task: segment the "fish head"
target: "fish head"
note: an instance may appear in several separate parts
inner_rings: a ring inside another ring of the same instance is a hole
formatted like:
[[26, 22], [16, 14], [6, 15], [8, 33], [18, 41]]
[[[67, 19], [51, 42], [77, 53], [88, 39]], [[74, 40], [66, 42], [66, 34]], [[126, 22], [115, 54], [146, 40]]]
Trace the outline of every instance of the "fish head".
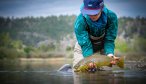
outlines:
[[124, 64], [125, 56], [121, 56], [119, 60], [116, 64], [118, 67], [123, 68], [124, 68]]

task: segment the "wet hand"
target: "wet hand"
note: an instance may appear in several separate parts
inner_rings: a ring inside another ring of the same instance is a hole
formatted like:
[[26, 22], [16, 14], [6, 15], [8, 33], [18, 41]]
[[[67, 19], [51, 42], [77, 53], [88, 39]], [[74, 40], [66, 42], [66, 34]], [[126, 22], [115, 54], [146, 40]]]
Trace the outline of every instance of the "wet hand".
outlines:
[[90, 62], [88, 65], [88, 71], [91, 72], [95, 72], [96, 70], [96, 64], [94, 62]]
[[89, 68], [95, 68], [96, 66], [94, 62], [90, 62], [88, 65]]
[[109, 57], [113, 60], [110, 62], [113, 66], [114, 65], [118, 62], [120, 58], [115, 56], [107, 56]]

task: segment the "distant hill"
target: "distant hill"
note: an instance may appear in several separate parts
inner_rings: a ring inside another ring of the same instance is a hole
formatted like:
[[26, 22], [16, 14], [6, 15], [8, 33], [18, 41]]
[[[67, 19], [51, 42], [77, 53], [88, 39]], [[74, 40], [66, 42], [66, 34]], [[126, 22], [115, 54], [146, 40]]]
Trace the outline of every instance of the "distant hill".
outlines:
[[[65, 15], [59, 15], [61, 16], [57, 16], [39, 17], [33, 17], [15, 18], [14, 17], [8, 18], [0, 17], [0, 33], [7, 32], [13, 40], [20, 40], [24, 43], [23, 44], [30, 46], [36, 46], [41, 43], [49, 43], [51, 44], [57, 42], [57, 43], [62, 42], [63, 46], [64, 44], [68, 44], [69, 46], [68, 42], [72, 42], [73, 45], [73, 43], [74, 37], [70, 35], [73, 35], [74, 28], [74, 24], [76, 17], [75, 15], [69, 15], [71, 16]], [[118, 19], [119, 24], [118, 27], [118, 38], [121, 38], [117, 40], [119, 43], [121, 39], [124, 40], [126, 40], [124, 41], [130, 45], [126, 45], [124, 46], [128, 46], [132, 49], [137, 49], [140, 51], [145, 51], [146, 49], [145, 42], [146, 44], [146, 32], [145, 34], [146, 28], [146, 18], [142, 17], [130, 18], [132, 17], [122, 17]], [[61, 43], [60, 44], [61, 46]], [[134, 46], [136, 47], [133, 47]]]
[[64, 15], [66, 16], [61, 15], [60, 16], [56, 16], [40, 17], [36, 17], [38, 18], [33, 17], [17, 18], [9, 18], [0, 17], [0, 33], [4, 32], [8, 32], [12, 39], [20, 40], [26, 45], [35, 45], [41, 41], [48, 40], [56, 40], [58, 41], [68, 34], [72, 33], [74, 29], [73, 27], [76, 16], [74, 15], [70, 16]]

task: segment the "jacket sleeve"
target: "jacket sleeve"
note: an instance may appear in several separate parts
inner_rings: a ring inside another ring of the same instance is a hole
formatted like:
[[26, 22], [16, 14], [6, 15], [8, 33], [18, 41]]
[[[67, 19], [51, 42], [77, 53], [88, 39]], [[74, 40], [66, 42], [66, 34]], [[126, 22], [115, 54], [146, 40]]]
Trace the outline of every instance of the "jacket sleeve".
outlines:
[[110, 12], [108, 18], [108, 25], [106, 31], [105, 41], [104, 46], [104, 50], [106, 55], [111, 54], [113, 54], [114, 55], [115, 42], [114, 44], [117, 34], [118, 26], [118, 22], [116, 14], [112, 12]]
[[82, 17], [78, 17], [75, 23], [75, 25], [74, 29], [75, 33], [78, 43], [81, 47], [83, 56], [85, 57], [89, 56], [93, 54], [93, 50], [91, 42], [89, 38], [88, 32], [86, 30], [86, 24], [84, 22]]

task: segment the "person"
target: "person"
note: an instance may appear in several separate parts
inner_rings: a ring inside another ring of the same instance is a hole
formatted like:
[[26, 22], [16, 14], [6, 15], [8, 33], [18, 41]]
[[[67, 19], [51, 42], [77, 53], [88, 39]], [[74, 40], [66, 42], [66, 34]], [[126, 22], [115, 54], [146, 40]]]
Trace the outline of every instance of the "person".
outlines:
[[[77, 41], [75, 45], [74, 52], [73, 63], [73, 67], [81, 60], [85, 58], [86, 57], [90, 56], [97, 52], [100, 52], [100, 54], [104, 54], [109, 57], [114, 59], [115, 60], [111, 61], [111, 64], [115, 64], [119, 58], [119, 57], [114, 56], [114, 52], [115, 44], [114, 44], [117, 34], [118, 26], [118, 22], [117, 15], [106, 7], [103, 0], [83, 0], [83, 4], [82, 4], [80, 9], [81, 13], [78, 16], [75, 22], [74, 29], [74, 30], [76, 37]], [[96, 65], [93, 63], [89, 63], [89, 67], [93, 67]]]

